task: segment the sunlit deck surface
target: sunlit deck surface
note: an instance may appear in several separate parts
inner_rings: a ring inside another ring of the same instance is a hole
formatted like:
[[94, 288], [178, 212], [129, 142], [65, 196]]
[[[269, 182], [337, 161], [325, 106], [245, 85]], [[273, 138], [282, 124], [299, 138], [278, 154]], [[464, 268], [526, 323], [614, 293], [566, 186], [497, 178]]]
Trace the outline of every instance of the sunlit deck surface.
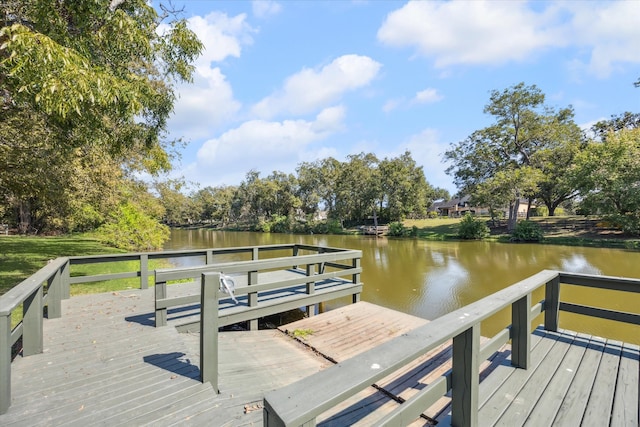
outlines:
[[[210, 385], [199, 382], [199, 334], [178, 333], [173, 326], [153, 327], [154, 297], [151, 289], [72, 297], [63, 301], [63, 317], [44, 321], [44, 353], [24, 358], [18, 356], [12, 365], [12, 403], [7, 413], [0, 416], [1, 426], [120, 425], [186, 425], [229, 426], [262, 425], [262, 400], [264, 393], [294, 382], [425, 324], [426, 320], [363, 302], [353, 304], [271, 330], [244, 332], [223, 332], [220, 336], [220, 394], [216, 394]], [[537, 329], [532, 338], [532, 367], [526, 371], [510, 367], [510, 350], [505, 346], [481, 366], [479, 425], [531, 426], [587, 425], [638, 426], [638, 388], [640, 369], [639, 347], [566, 331], [553, 333]], [[442, 345], [404, 369], [382, 380], [318, 419], [318, 425], [371, 425], [451, 367], [451, 342]], [[447, 425], [450, 398], [444, 397], [411, 425]]]

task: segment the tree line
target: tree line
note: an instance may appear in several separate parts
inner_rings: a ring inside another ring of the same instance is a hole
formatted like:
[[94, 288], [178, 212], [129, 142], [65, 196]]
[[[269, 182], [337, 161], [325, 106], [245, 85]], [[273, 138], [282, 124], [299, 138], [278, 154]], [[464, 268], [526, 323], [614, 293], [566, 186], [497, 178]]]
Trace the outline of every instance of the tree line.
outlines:
[[488, 206], [493, 215], [497, 215], [505, 208], [508, 213], [508, 230], [515, 230], [519, 202], [523, 200], [545, 206], [552, 217], [557, 208], [563, 204], [572, 203], [578, 213], [603, 215], [606, 221], [630, 234], [640, 235], [640, 119], [640, 114], [626, 112], [599, 122], [586, 131], [575, 124], [573, 107], [555, 108], [545, 104], [545, 96], [537, 86], [520, 83], [501, 91], [493, 90], [484, 111], [494, 117], [494, 122], [489, 126], [474, 132], [462, 141], [452, 144], [444, 156], [450, 165], [447, 171], [452, 176], [461, 194], [470, 194], [475, 205]]
[[421, 218], [426, 216], [428, 208], [435, 199], [450, 197], [446, 190], [432, 187], [427, 181], [422, 166], [417, 165], [410, 152], [406, 151], [398, 157], [379, 159], [372, 153], [363, 153], [347, 156], [346, 161], [341, 162], [331, 157], [311, 162], [299, 163], [295, 175], [276, 171], [263, 178], [258, 171], [252, 170], [247, 173], [244, 180], [237, 186], [208, 187], [185, 194], [185, 182], [178, 180], [158, 182], [155, 187], [165, 209], [164, 221], [169, 224], [210, 223], [225, 227], [231, 226], [263, 231], [275, 231], [322, 232], [335, 231], [345, 226], [376, 220], [381, 222], [400, 221], [409, 218]]

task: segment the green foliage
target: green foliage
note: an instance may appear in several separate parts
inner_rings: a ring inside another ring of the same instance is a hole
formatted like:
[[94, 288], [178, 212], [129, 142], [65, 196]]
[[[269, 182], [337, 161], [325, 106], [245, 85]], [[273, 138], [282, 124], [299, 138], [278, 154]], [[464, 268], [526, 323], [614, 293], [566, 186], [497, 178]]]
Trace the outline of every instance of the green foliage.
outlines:
[[129, 202], [125, 202], [118, 207], [117, 215], [109, 222], [101, 226], [96, 233], [97, 238], [104, 243], [119, 248], [131, 251], [146, 251], [160, 249], [169, 237], [169, 228], [150, 216], [139, 206]]
[[545, 206], [538, 206], [530, 209], [530, 216], [535, 217], [544, 217], [548, 216], [549, 211], [547, 207]]
[[486, 222], [467, 213], [462, 219], [459, 224], [458, 231], [458, 237], [462, 239], [469, 240], [481, 240], [489, 236], [490, 232], [489, 228], [486, 224]]
[[7, 160], [6, 167], [0, 168], [0, 204], [10, 205], [10, 211], [19, 213], [12, 219], [23, 232], [50, 231], [60, 232], [91, 229], [106, 221], [126, 197], [121, 190], [136, 172], [157, 173], [170, 168], [171, 141], [164, 141], [166, 124], [174, 103], [173, 83], [190, 80], [193, 69], [191, 65], [203, 46], [182, 20], [164, 20], [174, 15], [159, 16], [149, 2], [142, 0], [112, 1], [91, 1], [7, 0], [0, 4], [0, 74], [2, 82], [2, 108], [0, 112], [0, 157]]
[[437, 218], [439, 216], [438, 212], [434, 211], [429, 211], [427, 215], [428, 218], [433, 219]]
[[512, 231], [511, 241], [528, 242], [539, 242], [543, 240], [544, 236], [539, 224], [532, 221], [522, 220], [517, 222], [516, 226], [513, 232]]
[[396, 237], [400, 236], [404, 236], [406, 233], [405, 228], [402, 222], [393, 222], [389, 224], [389, 226], [388, 235]]
[[580, 187], [583, 195], [580, 210], [585, 213], [597, 213], [604, 214], [606, 219], [619, 225], [622, 230], [633, 235], [638, 235], [640, 227], [640, 192], [638, 186], [640, 179], [640, 128], [624, 129], [609, 133], [603, 141], [592, 141], [578, 157], [576, 166], [574, 170], [574, 178]]
[[575, 190], [566, 177], [572, 156], [581, 137], [580, 130], [574, 121], [572, 107], [556, 110], [544, 105], [545, 96], [538, 87], [520, 83], [502, 91], [492, 91], [489, 102], [483, 110], [495, 117], [495, 124], [474, 132], [464, 140], [455, 144], [444, 155], [451, 165], [446, 172], [453, 174], [456, 185], [465, 193], [471, 194], [480, 203], [494, 209], [509, 206], [509, 229], [515, 226], [518, 199], [532, 198], [538, 195], [548, 203], [550, 211], [558, 204], [575, 194]]
[[314, 334], [314, 331], [311, 329], [296, 329], [294, 330], [289, 332], [289, 335], [295, 338], [298, 338], [306, 341], [309, 336]]

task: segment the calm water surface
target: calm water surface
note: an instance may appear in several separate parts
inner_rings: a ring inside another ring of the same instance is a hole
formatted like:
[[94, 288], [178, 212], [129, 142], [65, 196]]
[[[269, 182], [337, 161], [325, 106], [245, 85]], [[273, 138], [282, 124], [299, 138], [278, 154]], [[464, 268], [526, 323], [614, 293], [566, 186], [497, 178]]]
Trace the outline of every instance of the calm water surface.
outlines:
[[[571, 272], [640, 278], [640, 251], [599, 248], [586, 248], [550, 245], [493, 243], [487, 242], [432, 242], [417, 240], [367, 237], [363, 236], [298, 235], [200, 230], [173, 230], [165, 249], [189, 249], [299, 243], [361, 250], [363, 254], [362, 262], [363, 300], [428, 319], [433, 319], [491, 294], [544, 269], [553, 269]], [[570, 286], [563, 286], [561, 298], [567, 301], [640, 314], [640, 294], [621, 293]], [[610, 337], [640, 344], [640, 327], [611, 321], [596, 320], [567, 313], [560, 313], [560, 327]], [[504, 310], [482, 324], [482, 335], [491, 336], [510, 323], [510, 313]], [[329, 308], [349, 303], [345, 300], [332, 303]], [[542, 300], [543, 293], [533, 295], [535, 301]], [[177, 259], [176, 263], [184, 263], [185, 259]]]

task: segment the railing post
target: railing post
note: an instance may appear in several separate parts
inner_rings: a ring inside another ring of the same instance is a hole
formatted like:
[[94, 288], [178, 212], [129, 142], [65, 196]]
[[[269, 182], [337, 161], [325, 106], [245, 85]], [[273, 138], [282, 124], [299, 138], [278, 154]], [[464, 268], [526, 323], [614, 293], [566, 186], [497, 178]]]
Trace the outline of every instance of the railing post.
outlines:
[[200, 375], [202, 383], [209, 382], [217, 393], [219, 393], [218, 384], [218, 332], [219, 328], [218, 315], [218, 305], [220, 277], [220, 273], [203, 273], [201, 280], [201, 309], [200, 332]]
[[253, 249], [252, 247], [252, 260], [258, 260], [259, 258], [259, 249], [258, 247], [254, 247]]
[[[292, 255], [293, 257], [298, 256], [299, 252], [299, 248], [297, 244], [295, 246], [294, 244], [292, 251]], [[292, 270], [293, 268], [294, 270], [298, 268], [298, 266], [297, 264], [292, 266]]]
[[[320, 262], [322, 263], [318, 263], [318, 274], [324, 274], [325, 270], [325, 262]], [[318, 254], [324, 254], [326, 251], [324, 247], [320, 247], [318, 250]]]
[[62, 272], [60, 268], [48, 281], [47, 294], [47, 318], [51, 319], [56, 318], [60, 318], [62, 314], [61, 303], [63, 291], [62, 276]]
[[148, 280], [149, 276], [148, 267], [148, 254], [141, 254], [140, 257], [140, 289], [148, 289]]
[[[306, 283], [306, 294], [310, 295], [315, 293], [315, 281], [311, 280]], [[314, 275], [314, 264], [307, 264], [306, 269], [306, 276], [309, 278]], [[306, 307], [307, 315], [309, 317], [315, 316], [315, 305], [310, 305]]]
[[[158, 300], [165, 299], [167, 296], [166, 282], [158, 282], [157, 273], [154, 273], [154, 280], [155, 284], [154, 288], [155, 296], [156, 303]], [[163, 326], [167, 325], [167, 308], [161, 308], [155, 307], [155, 327]]]
[[518, 367], [524, 369], [528, 369], [530, 361], [531, 335], [530, 333], [531, 323], [531, 293], [527, 293], [525, 296], [516, 301], [512, 305], [512, 326], [511, 330], [512, 346], [512, 366]]
[[[253, 292], [248, 294], [248, 303], [249, 307], [254, 307], [258, 305], [258, 292]], [[258, 284], [258, 271], [249, 271], [248, 274], [248, 286]], [[249, 321], [249, 330], [253, 331], [258, 330], [258, 319], [253, 319]], [[257, 248], [254, 248], [254, 253], [257, 257]]]
[[42, 353], [43, 347], [43, 288], [42, 285], [26, 299], [23, 304], [23, 355], [26, 356]]
[[206, 249], [206, 258], [205, 263], [208, 265], [213, 263], [213, 251], [212, 249], [208, 249], [207, 251]]
[[559, 310], [560, 278], [559, 274], [554, 279], [546, 283], [545, 291], [544, 312], [545, 310], [544, 321], [544, 326], [546, 330], [557, 332], [559, 324]]
[[[361, 260], [360, 258], [354, 258], [352, 261], [352, 267], [355, 268], [360, 268]], [[352, 275], [352, 282], [357, 285], [360, 281], [360, 273], [357, 273]], [[352, 303], [356, 303], [360, 301], [360, 293], [356, 293], [352, 295]]]
[[11, 342], [11, 314], [0, 316], [0, 415], [6, 413], [11, 403], [11, 353], [12, 349]]
[[453, 338], [453, 342], [452, 351], [453, 355], [452, 382], [452, 426], [459, 427], [474, 427], [478, 425], [478, 405], [479, 371], [480, 329], [479, 323], [475, 325]]
[[67, 258], [67, 262], [63, 265], [61, 276], [62, 282], [62, 299], [70, 299], [70, 270], [71, 260]]

